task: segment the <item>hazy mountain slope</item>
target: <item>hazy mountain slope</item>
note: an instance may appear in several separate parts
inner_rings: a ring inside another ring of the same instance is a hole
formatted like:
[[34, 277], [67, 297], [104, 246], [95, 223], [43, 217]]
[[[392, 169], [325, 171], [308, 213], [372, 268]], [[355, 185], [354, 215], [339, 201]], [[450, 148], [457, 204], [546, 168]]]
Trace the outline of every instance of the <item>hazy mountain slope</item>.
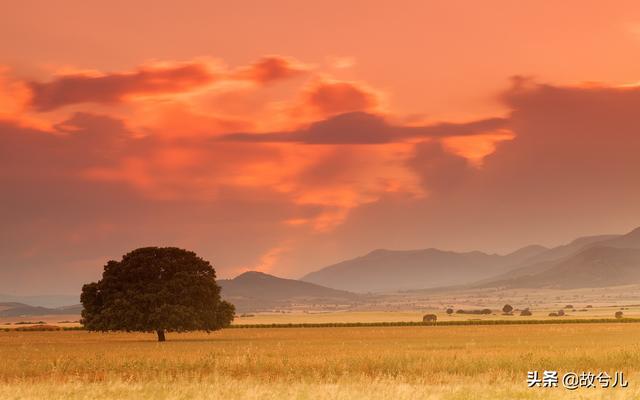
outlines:
[[519, 249], [511, 253], [504, 255], [503, 258], [505, 265], [516, 265], [532, 259], [539, 256], [541, 254], [550, 250], [549, 248], [539, 245], [530, 245]]
[[376, 250], [366, 255], [332, 265], [306, 275], [302, 280], [329, 287], [359, 292], [375, 292], [405, 290], [464, 284], [504, 272], [507, 266], [542, 250], [536, 247], [506, 256], [491, 255], [477, 251], [473, 252], [461, 253], [433, 249], [402, 251]]
[[599, 244], [603, 246], [621, 248], [629, 248], [640, 249], [640, 227], [639, 227], [626, 234], [617, 236], [601, 242]]
[[586, 247], [620, 237], [622, 235], [595, 235], [593, 236], [580, 237], [565, 245], [554, 247], [539, 253], [530, 258], [522, 261], [528, 264], [533, 264], [551, 260], [556, 260], [572, 255]]
[[33, 306], [22, 303], [14, 302], [2, 302], [0, 305], [0, 317], [36, 316], [70, 314], [79, 314], [81, 310], [81, 305], [56, 308], [49, 308], [37, 306]]
[[559, 288], [564, 289], [590, 287], [604, 287], [640, 283], [640, 249], [619, 248], [596, 245], [587, 248], [574, 255], [555, 262], [543, 271], [524, 276], [494, 282], [495, 286], [503, 286], [513, 288]]
[[640, 248], [640, 228], [623, 235], [602, 235], [583, 237], [576, 239], [568, 244], [555, 247], [542, 252], [525, 260], [518, 264], [514, 264], [513, 267], [506, 272], [495, 276], [480, 280], [472, 286], [492, 286], [500, 282], [523, 276], [528, 276], [543, 272], [554, 267], [558, 261], [565, 259], [591, 247], [597, 246], [601, 246], [625, 248]]
[[69, 295], [65, 294], [61, 295], [28, 295], [24, 296], [18, 295], [0, 294], [0, 302], [10, 302], [28, 304], [28, 305], [45, 307], [50, 308], [55, 308], [78, 303], [80, 299], [80, 295]]
[[276, 307], [280, 307], [294, 303], [338, 303], [351, 302], [360, 298], [356, 294], [317, 285], [312, 283], [289, 279], [281, 278], [255, 271], [251, 271], [242, 274], [233, 279], [225, 280], [217, 280], [222, 289], [221, 293], [223, 298], [233, 303], [239, 311], [272, 309]]

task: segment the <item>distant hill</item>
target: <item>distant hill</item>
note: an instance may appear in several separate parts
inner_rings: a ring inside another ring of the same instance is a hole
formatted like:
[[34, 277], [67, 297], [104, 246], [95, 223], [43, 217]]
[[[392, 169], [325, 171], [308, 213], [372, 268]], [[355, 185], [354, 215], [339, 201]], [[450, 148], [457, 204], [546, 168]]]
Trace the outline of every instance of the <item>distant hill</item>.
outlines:
[[17, 302], [2, 302], [0, 305], [0, 317], [44, 316], [47, 315], [80, 314], [82, 307], [81, 305], [77, 305], [57, 308], [49, 308], [37, 306], [33, 306]]
[[511, 267], [547, 250], [541, 246], [528, 246], [507, 255], [486, 254], [478, 251], [462, 253], [432, 249], [402, 251], [386, 250], [376, 250], [366, 255], [332, 265], [306, 275], [302, 280], [329, 287], [357, 292], [377, 292], [407, 290], [466, 284], [507, 271]]
[[1, 294], [0, 292], [0, 302], [9, 302], [22, 303], [30, 305], [51, 308], [55, 308], [78, 303], [80, 299], [80, 294], [74, 295], [65, 294], [59, 295], [17, 295]]
[[[557, 267], [558, 263], [567, 260], [588, 249], [595, 247], [600, 247], [640, 249], [640, 227], [624, 235], [604, 235], [584, 237], [575, 240], [568, 244], [549, 249], [516, 265], [510, 270], [502, 274], [479, 281], [475, 286], [484, 287], [498, 286], [510, 281], [510, 285], [521, 284], [524, 282], [516, 279], [522, 277], [528, 277], [550, 271]], [[585, 258], [582, 262], [588, 262]]]
[[587, 248], [571, 256], [555, 261], [547, 262], [546, 268], [542, 271], [509, 279], [492, 281], [492, 285], [514, 288], [553, 288], [566, 289], [615, 286], [640, 283], [640, 249], [611, 247], [596, 245]]
[[631, 248], [640, 249], [640, 227], [639, 227], [626, 234], [622, 235], [618, 235], [603, 241], [597, 243], [604, 246], [612, 247], [621, 248]]
[[255, 311], [275, 309], [281, 307], [290, 306], [294, 304], [338, 304], [351, 303], [358, 300], [359, 296], [346, 291], [333, 289], [307, 282], [282, 278], [256, 271], [251, 271], [242, 274], [232, 279], [217, 280], [222, 289], [222, 297], [235, 305], [238, 311]]

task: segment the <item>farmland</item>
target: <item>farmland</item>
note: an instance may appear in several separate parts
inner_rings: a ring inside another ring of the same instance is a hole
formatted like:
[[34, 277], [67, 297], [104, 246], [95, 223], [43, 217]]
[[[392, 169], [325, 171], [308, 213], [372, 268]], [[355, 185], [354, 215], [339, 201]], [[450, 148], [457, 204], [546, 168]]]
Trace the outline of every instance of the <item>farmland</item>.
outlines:
[[[0, 372], [0, 399], [90, 399], [125, 398], [137, 399], [240, 398], [328, 398], [400, 398], [486, 399], [501, 398], [633, 398], [640, 395], [637, 383], [640, 378], [640, 324], [596, 324], [329, 328], [299, 329], [229, 329], [213, 333], [169, 334], [167, 343], [157, 343], [153, 334], [113, 333], [103, 334], [80, 331], [36, 332], [0, 332], [0, 358], [4, 361]], [[624, 372], [630, 384], [628, 388], [582, 389], [572, 392], [562, 388], [526, 388], [527, 371], [545, 369], [562, 371]]]

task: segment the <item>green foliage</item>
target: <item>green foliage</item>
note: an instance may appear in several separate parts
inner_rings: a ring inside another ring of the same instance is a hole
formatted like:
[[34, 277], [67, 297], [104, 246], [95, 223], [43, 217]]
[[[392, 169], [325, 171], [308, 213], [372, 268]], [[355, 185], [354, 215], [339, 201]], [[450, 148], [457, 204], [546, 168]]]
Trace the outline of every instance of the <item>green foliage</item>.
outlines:
[[484, 309], [468, 310], [460, 309], [455, 312], [458, 314], [466, 314], [483, 315], [487, 315], [492, 313], [493, 312], [489, 309]]
[[109, 261], [104, 268], [102, 279], [83, 286], [81, 300], [83, 307], [81, 323], [90, 331], [135, 331], [148, 332], [157, 331], [160, 338], [164, 331], [172, 331], [181, 332], [195, 330], [213, 331], [229, 326], [234, 316], [234, 305], [220, 299], [220, 289], [215, 280], [215, 271], [209, 263], [192, 252], [177, 248], [170, 247], [164, 248], [148, 247], [135, 250], [123, 256], [122, 261]]
[[433, 314], [425, 314], [423, 317], [423, 322], [428, 323], [435, 323], [437, 320], [437, 315]]

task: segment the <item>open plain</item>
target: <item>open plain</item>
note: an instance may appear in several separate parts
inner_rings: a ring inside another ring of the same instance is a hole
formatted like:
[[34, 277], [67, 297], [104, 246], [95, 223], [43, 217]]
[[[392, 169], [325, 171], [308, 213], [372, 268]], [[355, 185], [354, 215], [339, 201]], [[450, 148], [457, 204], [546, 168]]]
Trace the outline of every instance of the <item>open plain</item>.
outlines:
[[[84, 331], [31, 332], [0, 331], [0, 399], [192, 399], [276, 399], [289, 398], [312, 399], [417, 399], [487, 399], [504, 398], [545, 399], [549, 398], [626, 399], [640, 397], [640, 324], [630, 323], [601, 324], [388, 327], [282, 328], [229, 329], [209, 334], [203, 333], [169, 334], [167, 343], [157, 343], [154, 334], [126, 333], [91, 333]], [[571, 391], [562, 388], [527, 388], [527, 372], [531, 370], [557, 370], [561, 374], [565, 372], [623, 372], [630, 385], [626, 388], [594, 388]]]

